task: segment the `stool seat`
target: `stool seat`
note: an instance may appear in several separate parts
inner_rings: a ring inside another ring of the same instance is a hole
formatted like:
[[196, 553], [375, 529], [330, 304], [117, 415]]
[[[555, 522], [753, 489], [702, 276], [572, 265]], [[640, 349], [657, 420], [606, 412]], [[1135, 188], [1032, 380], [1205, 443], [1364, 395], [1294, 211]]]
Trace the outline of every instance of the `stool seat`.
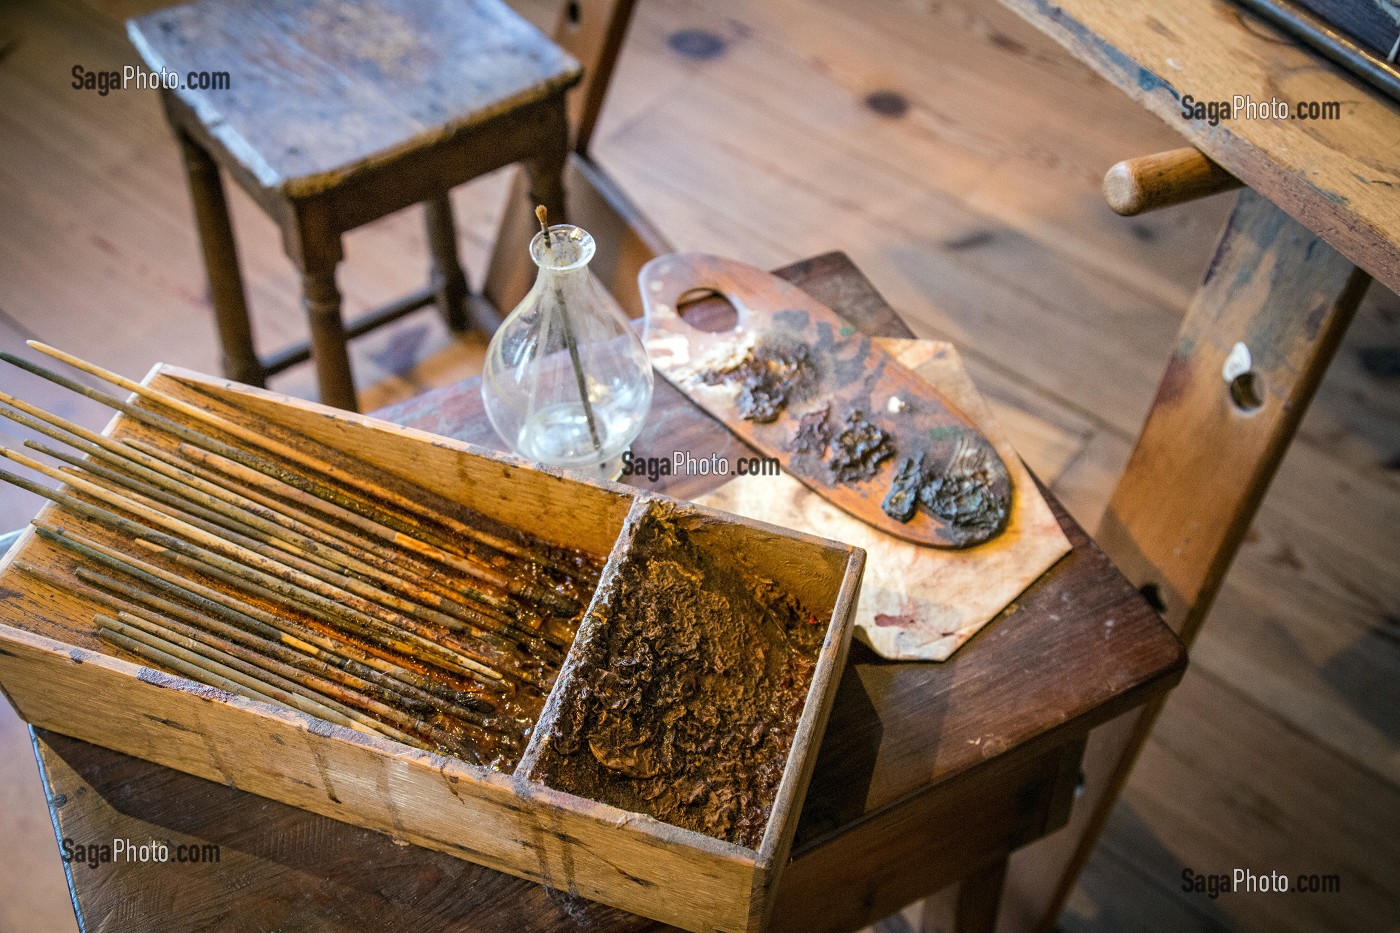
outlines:
[[[180, 145], [202, 247], [227, 376], [260, 387], [270, 375], [309, 358], [314, 358], [322, 402], [351, 410], [357, 405], [346, 340], [435, 302], [454, 331], [495, 318], [474, 302], [458, 257], [449, 191], [454, 187], [507, 165], [522, 164], [530, 181], [529, 197], [561, 222], [564, 218], [562, 171], [570, 142], [565, 92], [582, 78], [579, 63], [499, 0], [195, 0], [128, 21], [128, 34], [152, 72], [171, 76], [160, 84], [165, 113]], [[285, 250], [300, 274], [311, 340], [263, 359], [255, 349], [220, 170], [232, 177], [280, 227]], [[344, 255], [341, 236], [354, 228], [420, 202], [424, 207], [431, 261], [429, 285], [345, 325], [334, 271]], [[513, 205], [530, 215], [532, 204]]]
[[[174, 71], [181, 77], [175, 95], [199, 116], [225, 165], [237, 164], [260, 185], [290, 197], [309, 196], [359, 171], [472, 127], [502, 113], [542, 100], [579, 81], [580, 64], [499, 0], [372, 0], [363, 4], [335, 0], [278, 0], [248, 4], [216, 0], [197, 0], [134, 19], [128, 25], [128, 35], [152, 71]], [[191, 74], [228, 72], [228, 88], [188, 87]]]

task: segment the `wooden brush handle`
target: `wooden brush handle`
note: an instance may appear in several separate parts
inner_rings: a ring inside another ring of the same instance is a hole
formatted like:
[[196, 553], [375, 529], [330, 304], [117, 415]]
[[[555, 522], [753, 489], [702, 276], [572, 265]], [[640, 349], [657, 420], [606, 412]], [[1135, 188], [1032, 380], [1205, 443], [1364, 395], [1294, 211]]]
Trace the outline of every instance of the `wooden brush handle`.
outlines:
[[1119, 162], [1110, 168], [1104, 177], [1103, 190], [1109, 206], [1119, 215], [1130, 216], [1182, 203], [1241, 187], [1241, 182], [1194, 147], [1186, 147]]

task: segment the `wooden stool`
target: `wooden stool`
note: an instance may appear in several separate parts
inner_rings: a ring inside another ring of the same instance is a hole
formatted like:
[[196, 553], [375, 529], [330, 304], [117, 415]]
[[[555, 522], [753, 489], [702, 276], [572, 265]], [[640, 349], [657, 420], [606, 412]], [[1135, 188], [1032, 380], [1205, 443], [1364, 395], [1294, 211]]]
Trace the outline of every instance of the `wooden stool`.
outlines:
[[[353, 410], [356, 404], [346, 340], [433, 302], [455, 330], [468, 326], [468, 285], [457, 255], [449, 192], [455, 186], [506, 165], [521, 163], [529, 176], [530, 199], [548, 207], [551, 217], [564, 217], [561, 174], [570, 142], [564, 93], [581, 78], [579, 64], [498, 0], [373, 0], [359, 5], [336, 0], [275, 0], [252, 5], [226, 0], [198, 0], [128, 21], [128, 35], [153, 72], [176, 73], [175, 87], [161, 89], [167, 117], [182, 147], [228, 377], [259, 386], [272, 374], [311, 357], [315, 360], [322, 402]], [[285, 250], [300, 272], [312, 340], [262, 360], [256, 354], [219, 168], [226, 170], [280, 226]], [[345, 326], [334, 271], [343, 256], [341, 236], [354, 228], [420, 201], [425, 205], [433, 272], [430, 285]]]

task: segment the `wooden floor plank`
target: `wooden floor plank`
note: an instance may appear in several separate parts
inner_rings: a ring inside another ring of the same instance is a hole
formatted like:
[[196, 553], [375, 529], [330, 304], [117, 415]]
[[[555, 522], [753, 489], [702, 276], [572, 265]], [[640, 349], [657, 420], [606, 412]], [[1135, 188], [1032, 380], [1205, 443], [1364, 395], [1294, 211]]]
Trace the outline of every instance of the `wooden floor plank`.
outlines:
[[[1180, 884], [1182, 868], [1209, 873], [1234, 871], [1339, 874], [1342, 890], [1336, 894], [1233, 894], [1214, 901], [1229, 928], [1245, 931], [1361, 930], [1389, 928], [1400, 914], [1400, 892], [1393, 867], [1400, 862], [1400, 789], [1340, 760], [1215, 677], [1196, 668], [1177, 688], [1150, 740], [1122, 802], [1137, 818], [1120, 822], [1114, 840], [1155, 883]], [[1241, 771], [1262, 776], [1246, 786], [1237, 781]], [[1203, 896], [1180, 894], [1187, 901]]]
[[[1084, 70], [1056, 51], [1052, 42], [1002, 6], [971, 1], [927, 5], [936, 28], [909, 30], [907, 4], [892, 2], [853, 5], [827, 2], [822, 6], [841, 11], [845, 21], [830, 31], [828, 42], [845, 44], [851, 34], [872, 36], [862, 56], [882, 69], [900, 49], [909, 57], [899, 62], [898, 80], [934, 108], [944, 108], [950, 99], [961, 98], [969, 108], [968, 120], [984, 126], [1006, 146], [997, 162], [972, 190], [943, 189], [1032, 237], [1048, 249], [1076, 257], [1109, 278], [1118, 278], [1170, 305], [1185, 305], [1203, 263], [1192, 256], [1191, 244], [1212, 239], [1229, 205], [1194, 205], [1183, 211], [1136, 218], [1127, 235], [1103, 202], [1099, 187], [1106, 167], [1123, 158], [1177, 145], [1173, 133], [1145, 112], [1124, 113], [1102, 83], [1088, 79]], [[1006, 98], [978, 91], [988, 73], [998, 75], [997, 86], [1013, 92]], [[928, 75], [930, 62], [943, 62], [967, 84]], [[1111, 122], [1100, 118], [1106, 106], [1115, 114]], [[899, 149], [885, 147], [886, 158], [898, 158]], [[967, 67], [971, 55], [987, 69]]]
[[[1394, 550], [1369, 540], [1400, 518], [1400, 494], [1357, 473], [1346, 474], [1302, 444], [1292, 450], [1231, 571], [1209, 624], [1205, 627], [1193, 655], [1194, 665], [1223, 679], [1355, 767], [1364, 767], [1378, 778], [1400, 786], [1400, 654], [1395, 645], [1400, 630], [1395, 609], [1400, 602]], [[1333, 503], [1333, 521], [1322, 526], [1309, 514], [1320, 500]], [[1338, 474], [1344, 494], [1319, 483], [1319, 477]]]
[[[1174, 874], [1166, 873], [1158, 866], [1174, 864], [1169, 854], [1146, 861], [1135, 854], [1144, 846], [1161, 847], [1159, 842], [1128, 807], [1119, 807], [1114, 811], [1105, 830], [1103, 843], [1097, 847], [1060, 919], [1059, 933], [1092, 933], [1109, 930], [1125, 933], [1152, 933], [1161, 929], [1182, 933], [1229, 933], [1235, 928], [1209, 897], [1184, 898], [1180, 890], [1181, 868], [1176, 866]], [[1132, 891], [1132, 897], [1123, 897], [1123, 891]]]
[[[790, 121], [779, 103], [737, 100], [701, 83], [686, 86], [670, 106], [608, 138], [607, 156], [629, 183], [692, 203], [688, 216], [697, 217], [720, 197], [746, 205], [745, 217], [718, 229], [662, 225], [680, 247], [731, 253], [736, 239], [772, 265], [848, 242], [853, 259], [877, 281], [917, 332], [973, 347], [1086, 410], [1096, 410], [1126, 433], [1135, 430], [1149, 406], [1161, 362], [1177, 328], [1177, 312], [1046, 252], [1022, 234], [933, 191], [915, 189], [909, 179], [863, 163], [844, 149], [809, 145], [821, 130]], [[646, 157], [674, 133], [715, 140], [713, 151], [686, 150], [663, 162]], [[1075, 357], [1083, 364], [1067, 370], [1058, 361]], [[714, 138], [722, 125], [729, 135]]]
[[1126, 465], [1132, 448], [1132, 441], [1123, 434], [1101, 424], [1087, 439], [1076, 459], [1068, 465], [1051, 489], [1076, 519], [1089, 528], [1096, 528], [1106, 510], [1113, 488]]
[[1301, 428], [1300, 437], [1317, 450], [1362, 471], [1375, 480], [1400, 488], [1400, 310], [1400, 296], [1373, 284], [1328, 372], [1324, 385]]
[[70, 904], [64, 870], [27, 729], [8, 702], [0, 701], [0, 828], [5, 842], [0, 847], [0, 929], [6, 933], [76, 933], [77, 926]]
[[[782, 99], [785, 111], [804, 124], [818, 126], [870, 162], [905, 171], [923, 183], [971, 203], [1024, 232], [1035, 231], [1043, 245], [1093, 261], [1102, 273], [1130, 277], [1135, 286], [1184, 305], [1202, 264], [1184, 246], [1213, 236], [1226, 207], [1198, 208], [1136, 219], [1133, 236], [1117, 235], [1098, 189], [1104, 170], [1119, 158], [1176, 144], [1172, 132], [1147, 113], [1123, 114], [1110, 125], [1096, 118], [1104, 104], [1121, 106], [1104, 84], [1091, 80], [1046, 39], [1003, 8], [974, 2], [941, 4], [928, 18], [929, 28], [911, 30], [908, 4], [884, 2], [853, 4], [763, 3], [658, 4], [644, 8], [634, 43], [662, 49], [679, 22], [727, 40], [725, 51], [713, 60], [691, 64], [698, 77], [716, 82], [732, 95]], [[866, 101], [872, 93], [885, 95], [891, 115], [881, 116]], [[1072, 198], [1078, 215], [1060, 210]], [[1020, 193], [1008, 186], [1026, 182]]]
[[[0, 389], [66, 419], [93, 430], [101, 430], [112, 417], [111, 409], [40, 379], [18, 371], [5, 364], [0, 364]], [[24, 527], [44, 503], [40, 496], [7, 486], [0, 490], [0, 534]], [[25, 346], [24, 342], [37, 336], [19, 325], [0, 308], [0, 348], [33, 361], [46, 361], [43, 356]], [[8, 419], [0, 419], [0, 444], [13, 449], [30, 440], [50, 443], [47, 438]], [[87, 384], [96, 385], [92, 379], [80, 377]]]

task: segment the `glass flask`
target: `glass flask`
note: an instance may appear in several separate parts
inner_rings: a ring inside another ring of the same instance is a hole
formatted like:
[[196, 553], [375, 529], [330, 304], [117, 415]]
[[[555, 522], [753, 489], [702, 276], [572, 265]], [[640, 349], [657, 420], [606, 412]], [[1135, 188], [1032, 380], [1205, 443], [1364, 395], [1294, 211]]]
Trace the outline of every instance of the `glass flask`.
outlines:
[[623, 453], [640, 432], [652, 399], [653, 374], [644, 345], [624, 313], [587, 267], [596, 250], [592, 236], [577, 226], [558, 223], [535, 235], [529, 247], [539, 271], [534, 286], [493, 335], [487, 354], [482, 385], [485, 409], [496, 432], [518, 455], [553, 466], [578, 470], [606, 478], [618, 477]]

